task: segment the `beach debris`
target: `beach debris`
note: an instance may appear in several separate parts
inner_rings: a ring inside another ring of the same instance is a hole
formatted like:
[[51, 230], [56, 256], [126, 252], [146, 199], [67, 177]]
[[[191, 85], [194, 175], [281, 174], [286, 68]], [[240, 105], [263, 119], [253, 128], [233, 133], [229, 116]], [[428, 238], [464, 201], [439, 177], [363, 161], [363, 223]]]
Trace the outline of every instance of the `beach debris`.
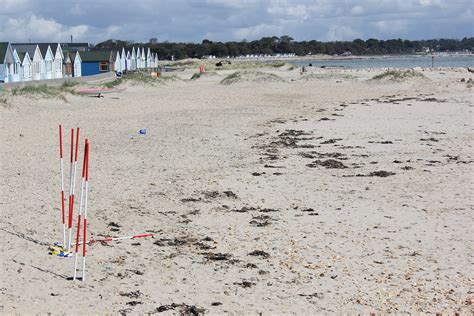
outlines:
[[314, 159], [317, 158], [321, 159], [322, 158], [334, 158], [340, 160], [346, 160], [349, 158], [345, 157], [345, 154], [336, 152], [326, 153], [322, 153], [315, 151], [312, 151], [308, 152], [301, 152], [298, 154], [304, 158]]
[[129, 292], [119, 292], [119, 295], [122, 296], [123, 296], [131, 298], [138, 298], [144, 294], [139, 290], [135, 291]]
[[337, 142], [338, 141], [343, 140], [340, 138], [333, 138], [335, 139], [330, 139], [322, 142], [319, 144], [332, 144]]
[[238, 285], [244, 288], [249, 288], [257, 284], [249, 281], [242, 280], [244, 281], [240, 282], [235, 282], [232, 284], [237, 285]]
[[147, 131], [147, 129], [145, 128], [143, 128], [139, 130], [139, 134], [142, 135], [146, 135]]
[[434, 142], [438, 142], [439, 140], [433, 137], [429, 137], [431, 138], [421, 138], [420, 141]]
[[306, 213], [311, 216], [317, 216], [320, 214], [313, 209], [311, 208], [304, 208], [306, 209], [302, 209], [301, 211]]
[[156, 308], [156, 312], [160, 313], [163, 312], [170, 310], [174, 310], [178, 309], [180, 314], [181, 315], [185, 315], [196, 316], [203, 315], [206, 313], [206, 309], [197, 307], [193, 305], [181, 304], [171, 303], [173, 304], [167, 305], [162, 305]]
[[257, 209], [253, 207], [249, 207], [245, 206], [239, 209], [236, 209], [232, 210], [233, 212], [244, 213], [251, 211], [255, 211]]
[[264, 258], [269, 258], [270, 256], [270, 254], [264, 251], [260, 250], [255, 250], [251, 252], [247, 255], [252, 256], [258, 256]]
[[255, 216], [251, 218], [253, 219], [249, 222], [252, 226], [261, 227], [262, 227], [270, 225], [270, 220], [272, 220], [272, 218], [270, 216], [266, 215], [258, 215], [260, 216]]
[[314, 168], [318, 166], [322, 166], [327, 168], [330, 169], [342, 169], [349, 168], [346, 166], [341, 162], [337, 160], [332, 159], [328, 159], [326, 160], [316, 160], [311, 163], [306, 165], [307, 166], [311, 168]]
[[396, 174], [393, 172], [383, 171], [383, 170], [381, 171], [375, 171], [368, 174], [368, 176], [375, 177], [373, 176], [382, 177], [386, 177], [391, 176]]
[[220, 302], [213, 302], [212, 301], [211, 306], [219, 306], [223, 304]]
[[131, 302], [127, 302], [126, 305], [135, 306], [141, 304], [143, 304], [143, 302], [137, 301], [129, 301]]
[[154, 244], [161, 247], [170, 246], [181, 246], [188, 243], [188, 240], [184, 239], [175, 238], [171, 239], [166, 238], [162, 238], [157, 240], [152, 244]]
[[308, 299], [314, 298], [318, 298], [320, 299], [324, 297], [324, 294], [322, 293], [315, 293], [317, 292], [310, 294], [298, 294], [299, 296], [306, 297]]
[[213, 261], [220, 261], [229, 260], [232, 256], [231, 254], [225, 253], [216, 253], [209, 252], [205, 253], [202, 253], [202, 255], [204, 255], [206, 259]]

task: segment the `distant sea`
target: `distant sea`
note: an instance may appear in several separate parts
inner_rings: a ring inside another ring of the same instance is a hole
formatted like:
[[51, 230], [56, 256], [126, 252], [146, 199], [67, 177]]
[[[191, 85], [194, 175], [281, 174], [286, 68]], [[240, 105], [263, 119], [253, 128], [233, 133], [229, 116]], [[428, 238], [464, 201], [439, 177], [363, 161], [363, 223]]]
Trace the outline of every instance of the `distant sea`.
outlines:
[[[322, 59], [288, 60], [288, 62], [297, 66], [307, 66], [311, 63], [313, 67], [336, 67], [349, 69], [372, 68], [409, 68], [420, 67], [427, 68], [432, 66], [432, 59], [431, 55], [416, 56], [412, 55], [406, 55], [408, 56], [386, 57], [369, 57], [355, 58], [333, 59]], [[434, 55], [434, 67], [474, 67], [474, 55]]]

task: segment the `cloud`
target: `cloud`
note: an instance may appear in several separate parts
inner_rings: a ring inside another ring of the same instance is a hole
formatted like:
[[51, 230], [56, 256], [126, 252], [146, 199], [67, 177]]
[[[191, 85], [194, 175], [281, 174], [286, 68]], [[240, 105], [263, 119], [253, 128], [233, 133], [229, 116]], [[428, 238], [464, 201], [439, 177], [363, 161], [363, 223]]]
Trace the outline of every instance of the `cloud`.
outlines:
[[30, 39], [34, 41], [63, 41], [71, 35], [72, 35], [76, 38], [84, 38], [89, 28], [87, 25], [77, 25], [68, 27], [60, 24], [53, 19], [48, 19], [32, 14], [25, 17], [13, 18], [7, 18], [2, 26], [0, 33], [0, 38], [4, 38], [6, 39], [11, 38], [21, 40]]
[[357, 36], [364, 39], [372, 37], [383, 39], [398, 37], [406, 39], [437, 38], [460, 38], [473, 36], [473, 17], [472, 0], [328, 0], [100, 0], [83, 0], [72, 3], [62, 0], [0, 0], [0, 39], [14, 41], [26, 41], [30, 39], [37, 41], [68, 40], [70, 33], [78, 40], [96, 43], [110, 38], [140, 41], [146, 41], [154, 36], [160, 40], [198, 42], [205, 38], [216, 41], [251, 40], [266, 36], [290, 35], [297, 40], [350, 40]]

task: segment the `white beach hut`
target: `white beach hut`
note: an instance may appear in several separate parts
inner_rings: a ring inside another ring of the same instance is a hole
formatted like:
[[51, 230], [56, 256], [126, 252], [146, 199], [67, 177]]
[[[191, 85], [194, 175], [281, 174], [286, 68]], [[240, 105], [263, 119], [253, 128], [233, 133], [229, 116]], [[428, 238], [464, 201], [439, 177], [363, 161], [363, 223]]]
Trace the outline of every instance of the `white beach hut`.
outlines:
[[21, 61], [20, 74], [20, 81], [28, 81], [32, 80], [32, 62], [28, 52], [22, 52], [17, 54], [19, 56]]
[[154, 56], [154, 61], [155, 67], [158, 67], [159, 63], [158, 65], [159, 60], [158, 55], [156, 52]]
[[136, 59], [136, 68], [139, 69], [143, 68], [142, 65], [141, 53], [141, 49], [139, 48], [137, 48]]
[[10, 76], [9, 82], [19, 82], [20, 80], [21, 58], [20, 60], [20, 58], [17, 51], [15, 49], [13, 52], [13, 62], [10, 66], [9, 74]]
[[53, 69], [52, 79], [53, 78], [63, 78], [63, 65], [64, 55], [60, 44], [58, 42], [56, 46], [56, 44], [51, 44], [51, 49], [54, 56]]
[[38, 80], [42, 79], [44, 72], [44, 64], [42, 55], [38, 45], [36, 45], [33, 51], [32, 66], [33, 73], [32, 74], [32, 79], [34, 80]]
[[130, 70], [132, 70], [133, 71], [137, 69], [137, 56], [135, 48], [133, 46], [131, 54], [131, 63]]
[[147, 68], [146, 61], [146, 57], [144, 47], [142, 47], [141, 58], [141, 64], [142, 68]]
[[121, 63], [121, 58], [120, 51], [117, 51], [115, 55], [114, 68], [115, 71], [118, 72], [122, 72]]
[[28, 53], [30, 59], [31, 65], [31, 80], [39, 80], [44, 78], [45, 65], [44, 64], [43, 56], [40, 49], [38, 44], [26, 43], [16, 43], [11, 45], [13, 49], [17, 51], [19, 54], [24, 53]]
[[70, 57], [72, 62], [73, 62], [72, 69], [73, 71], [72, 76], [75, 77], [82, 77], [82, 60], [80, 56], [80, 52], [78, 51], [79, 52], [74, 52], [70, 53]]
[[126, 55], [125, 50], [126, 49], [122, 48], [121, 55], [121, 60], [120, 58], [121, 64], [121, 68], [122, 72], [126, 70]]
[[128, 71], [131, 70], [131, 55], [130, 51], [127, 51], [126, 56], [126, 65], [125, 69]]
[[150, 48], [148, 48], [146, 56], [147, 60], [146, 58], [146, 66], [147, 68], [151, 68], [153, 67], [152, 62], [152, 56]]
[[38, 46], [43, 57], [43, 60], [44, 70], [42, 74], [42, 78], [40, 79], [52, 79], [53, 77], [53, 69], [54, 55], [52, 51], [51, 46], [48, 44], [39, 44]]
[[7, 42], [0, 42], [0, 82], [9, 82], [10, 77], [10, 66], [13, 62], [14, 61], [13, 56], [13, 50], [11, 44]]

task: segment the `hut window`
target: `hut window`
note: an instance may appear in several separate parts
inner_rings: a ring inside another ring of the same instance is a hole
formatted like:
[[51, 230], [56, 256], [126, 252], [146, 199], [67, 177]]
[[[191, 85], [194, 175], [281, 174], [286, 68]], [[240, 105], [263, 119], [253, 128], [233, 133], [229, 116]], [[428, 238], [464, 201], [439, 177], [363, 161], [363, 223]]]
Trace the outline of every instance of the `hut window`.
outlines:
[[106, 62], [101, 62], [99, 65], [99, 70], [102, 71], [107, 71], [109, 70], [108, 65], [108, 63]]

